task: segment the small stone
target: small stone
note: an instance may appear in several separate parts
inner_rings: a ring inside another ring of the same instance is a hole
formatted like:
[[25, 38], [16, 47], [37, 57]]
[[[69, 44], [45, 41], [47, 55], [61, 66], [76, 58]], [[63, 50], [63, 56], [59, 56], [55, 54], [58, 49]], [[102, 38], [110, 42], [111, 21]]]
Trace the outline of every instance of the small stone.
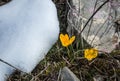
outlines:
[[64, 67], [61, 72], [61, 81], [80, 81], [76, 76], [68, 67]]
[[96, 81], [104, 81], [104, 80], [103, 76], [99, 75], [97, 75], [93, 77], [93, 80]]

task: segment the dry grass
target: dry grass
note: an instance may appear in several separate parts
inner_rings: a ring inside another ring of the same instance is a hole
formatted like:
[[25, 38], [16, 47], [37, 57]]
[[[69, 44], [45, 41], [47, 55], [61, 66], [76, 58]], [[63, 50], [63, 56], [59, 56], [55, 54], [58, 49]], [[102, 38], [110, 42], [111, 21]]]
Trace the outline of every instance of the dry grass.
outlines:
[[[93, 60], [88, 62], [83, 56], [83, 51], [81, 48], [81, 43], [79, 39], [78, 41], [79, 37], [73, 44], [74, 45], [69, 46], [69, 53], [68, 55], [68, 50], [64, 47], [62, 47], [60, 41], [58, 40], [57, 42], [49, 52], [46, 56], [45, 59], [42, 60], [33, 71], [31, 74], [22, 74], [21, 76], [21, 73], [17, 71], [12, 75], [9, 77], [8, 81], [60, 81], [59, 74], [60, 74], [59, 70], [63, 68], [65, 66], [69, 67], [77, 76], [81, 81], [93, 81], [93, 77], [95, 77], [99, 75], [102, 77], [103, 77], [104, 81], [120, 81], [120, 50], [114, 51], [110, 54], [105, 54], [107, 53], [100, 54], [97, 58]], [[67, 5], [66, 0], [53, 0], [55, 3], [58, 10], [58, 14], [60, 23], [61, 31], [59, 32], [66, 33], [67, 21], [67, 15], [68, 9], [69, 9]], [[86, 42], [86, 47], [88, 46]], [[78, 37], [80, 36], [75, 35]], [[1, 0], [4, 1], [6, 0]]]

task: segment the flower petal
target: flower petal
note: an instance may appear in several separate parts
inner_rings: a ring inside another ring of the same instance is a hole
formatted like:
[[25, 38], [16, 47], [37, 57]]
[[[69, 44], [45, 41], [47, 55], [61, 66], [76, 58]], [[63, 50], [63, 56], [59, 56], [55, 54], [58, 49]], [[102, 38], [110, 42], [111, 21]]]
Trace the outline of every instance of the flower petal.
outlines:
[[67, 34], [63, 35], [64, 34], [60, 34], [60, 40], [62, 44], [62, 46], [67, 47], [69, 44], [69, 38]]
[[75, 39], [75, 36], [72, 36], [69, 41], [70, 44], [72, 44]]
[[65, 40], [68, 41], [69, 41], [69, 37], [68, 34], [65, 34]]

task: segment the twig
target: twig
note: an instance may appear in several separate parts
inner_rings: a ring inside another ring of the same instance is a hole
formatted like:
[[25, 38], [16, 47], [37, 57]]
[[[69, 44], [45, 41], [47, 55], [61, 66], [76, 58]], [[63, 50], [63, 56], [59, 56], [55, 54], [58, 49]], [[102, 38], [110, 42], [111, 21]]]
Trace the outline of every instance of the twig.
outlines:
[[30, 81], [35, 81], [37, 80], [33, 80], [39, 77], [43, 72], [47, 70], [50, 65], [49, 63], [42, 71], [35, 76], [34, 75]]
[[99, 7], [98, 8], [92, 15], [88, 20], [81, 31], [80, 34], [82, 33], [90, 21], [94, 16], [105, 4], [109, 2], [109, 0], [107, 0]]
[[22, 72], [29, 75], [29, 74], [19, 69], [7, 62], [2, 59], [0, 59], [1, 62], [13, 68], [18, 71]]
[[60, 68], [58, 77], [57, 81], [61, 80], [60, 79], [61, 73], [61, 68]]

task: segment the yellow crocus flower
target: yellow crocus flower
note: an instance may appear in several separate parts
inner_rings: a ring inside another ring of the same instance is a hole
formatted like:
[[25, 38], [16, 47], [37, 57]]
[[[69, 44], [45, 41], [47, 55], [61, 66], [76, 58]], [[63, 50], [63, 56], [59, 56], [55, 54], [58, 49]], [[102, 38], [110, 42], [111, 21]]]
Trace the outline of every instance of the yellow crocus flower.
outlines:
[[60, 34], [60, 40], [62, 44], [62, 46], [67, 47], [71, 44], [72, 44], [75, 39], [75, 36], [72, 36], [70, 39], [68, 35], [68, 34], [63, 35], [65, 34]]
[[88, 60], [90, 61], [91, 60], [97, 57], [98, 55], [98, 50], [94, 48], [90, 48], [92, 49], [85, 49], [84, 52], [84, 57]]

